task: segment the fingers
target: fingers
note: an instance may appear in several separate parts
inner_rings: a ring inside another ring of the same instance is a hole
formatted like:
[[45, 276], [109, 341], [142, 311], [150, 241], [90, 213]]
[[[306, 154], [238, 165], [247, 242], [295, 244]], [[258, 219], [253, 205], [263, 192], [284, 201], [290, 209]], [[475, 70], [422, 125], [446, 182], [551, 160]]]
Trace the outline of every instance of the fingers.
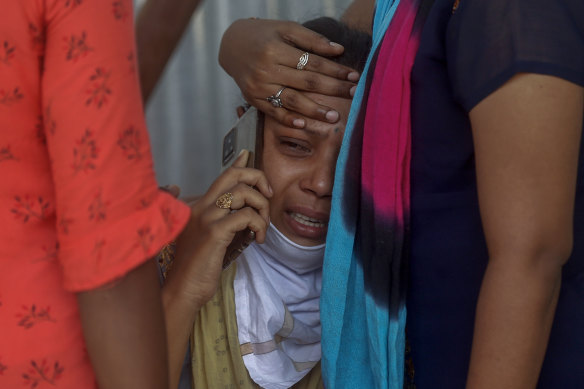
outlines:
[[280, 28], [280, 35], [283, 41], [288, 44], [282, 47], [278, 57], [283, 65], [296, 69], [300, 62], [301, 57], [306, 51], [308, 54], [308, 61], [303, 67], [304, 70], [315, 72], [332, 77], [339, 80], [345, 80], [356, 82], [359, 80], [359, 73], [348, 67], [322, 57], [332, 57], [337, 56], [343, 53], [344, 49], [340, 44], [331, 41], [325, 37], [295, 22], [289, 22], [284, 24]]
[[232, 166], [223, 173], [211, 186], [207, 192], [198, 203], [197, 207], [202, 210], [202, 218], [204, 224], [210, 224], [219, 219], [224, 217], [234, 210], [251, 209], [267, 223], [269, 223], [269, 199], [273, 193], [265, 175], [262, 171], [244, 167], [249, 157], [249, 153], [246, 149], [238, 157]]
[[263, 243], [265, 239], [266, 233], [269, 223], [264, 218], [251, 208], [247, 207], [229, 214], [224, 217], [219, 219], [213, 224], [211, 228], [216, 231], [215, 235], [224, 234], [228, 234], [230, 243], [236, 232], [241, 231], [247, 228], [255, 232], [255, 240], [259, 243]]
[[[326, 106], [321, 105], [311, 100], [307, 97], [300, 93], [296, 92], [295, 97], [283, 103], [283, 107], [279, 108], [274, 107], [270, 103], [260, 100], [254, 100], [253, 103], [259, 110], [274, 118], [285, 126], [299, 128], [305, 128], [308, 121], [309, 116], [317, 117], [315, 120], [333, 123], [339, 120], [339, 114], [334, 110]], [[286, 106], [297, 107], [296, 109], [287, 109]], [[302, 112], [310, 112], [310, 115], [299, 113]], [[289, 90], [286, 88], [285, 92]]]
[[[286, 85], [285, 89], [279, 97], [286, 109], [299, 105], [295, 102], [300, 98], [294, 91], [303, 91], [345, 98], [352, 98], [356, 84], [348, 81], [342, 81], [332, 77], [314, 72], [293, 68], [283, 65], [278, 65], [267, 73], [258, 74], [247, 85], [240, 85], [243, 94], [248, 102], [264, 112], [278, 108], [271, 105], [267, 98], [276, 95], [279, 89]], [[328, 121], [325, 115], [331, 110], [329, 107], [321, 106], [319, 110], [316, 103], [312, 103], [306, 107], [299, 106], [302, 110], [298, 110], [300, 114], [317, 120]]]
[[[291, 88], [303, 91], [312, 92], [332, 96], [351, 98], [351, 89], [356, 85], [353, 82], [340, 80], [330, 76], [307, 70], [297, 70], [294, 64], [294, 67], [280, 66], [273, 78], [272, 83], [276, 85], [284, 85]], [[312, 55], [309, 60], [309, 65], [312, 60]], [[324, 59], [322, 61], [328, 61]]]
[[236, 233], [247, 228], [255, 232], [256, 242], [264, 242], [266, 230], [269, 224], [269, 202], [255, 190], [242, 184], [231, 192], [233, 199], [231, 203], [231, 208], [223, 209], [211, 204], [207, 205], [206, 209], [201, 212], [197, 212], [200, 228], [207, 229], [211, 236], [211, 240], [218, 243], [220, 247], [226, 248], [233, 239]]
[[239, 210], [245, 207], [250, 207], [254, 209], [269, 223], [269, 201], [257, 191], [249, 186], [241, 183], [229, 191], [233, 196], [230, 209], [233, 210]]
[[229, 192], [240, 183], [244, 184], [250, 187], [255, 187], [264, 197], [269, 198], [271, 197], [273, 193], [265, 175], [262, 171], [255, 169], [236, 166], [246, 162], [249, 153], [246, 150], [246, 153], [242, 153], [234, 163], [234, 165], [221, 174], [210, 187], [204, 197], [207, 198], [208, 202], [215, 202], [216, 198], [227, 192]]
[[[359, 73], [348, 67], [318, 55], [309, 51], [302, 51], [288, 46], [285, 54], [280, 57], [281, 64], [295, 70], [302, 70], [330, 77], [336, 80], [348, 81], [350, 85], [359, 80]], [[302, 59], [304, 59], [305, 65], [303, 65]], [[305, 58], [301, 57], [305, 54]]]
[[358, 82], [360, 75], [357, 71], [316, 55], [310, 55], [309, 53], [308, 61], [303, 70], [315, 72], [333, 77], [339, 80], [347, 80], [351, 82]]
[[[304, 129], [306, 118], [333, 123], [338, 121], [339, 115], [336, 111], [327, 106], [316, 103], [302, 92], [303, 91], [351, 99], [356, 86], [353, 82], [338, 79], [334, 77], [334, 72], [345, 75], [349, 70], [358, 81], [359, 74], [328, 60], [316, 55], [309, 55], [308, 62], [303, 71], [296, 69], [296, 59], [289, 60], [294, 56], [299, 57], [304, 53], [292, 47], [288, 47], [288, 53], [282, 56], [282, 63], [274, 67], [269, 74], [263, 74], [264, 79], [258, 78], [252, 89], [242, 88], [247, 101], [285, 125]], [[266, 100], [268, 96], [274, 96], [283, 85], [287, 87], [279, 96], [283, 107], [276, 107]], [[269, 76], [270, 81], [266, 82], [265, 76]], [[310, 71], [314, 68], [318, 71]]]
[[288, 22], [284, 23], [281, 23], [279, 30], [281, 36], [283, 40], [295, 46], [311, 52], [327, 56], [334, 56], [342, 54], [344, 50], [343, 46], [337, 43], [331, 41], [325, 37], [295, 22]]
[[234, 211], [238, 212], [244, 209], [250, 209], [263, 218], [266, 223], [269, 223], [269, 201], [259, 192], [246, 184], [240, 183], [218, 198], [221, 200], [228, 198], [227, 205], [224, 200], [221, 207], [215, 202], [207, 205], [207, 210], [203, 214], [204, 223], [212, 223], [213, 221], [226, 216]]
[[[288, 110], [300, 113], [307, 117], [322, 121], [334, 123], [334, 122], [338, 121], [339, 117], [338, 112], [326, 106], [316, 102], [304, 94], [295, 89], [290, 88], [286, 88], [282, 93], [280, 97], [284, 108]], [[348, 96], [341, 96], [349, 99], [351, 98]]]
[[[302, 50], [288, 45], [276, 42], [275, 47], [266, 54], [276, 65], [271, 75], [271, 81], [283, 85], [303, 90], [316, 92], [324, 94], [345, 97], [349, 97], [349, 90], [359, 79], [359, 73], [350, 68], [311, 52]], [[302, 66], [301, 59], [303, 59], [307, 62]], [[301, 58], [307, 53], [307, 57]]]
[[252, 104], [257, 107], [257, 109], [272, 117], [284, 125], [290, 127], [301, 128], [305, 128], [306, 124], [306, 120], [301, 114], [294, 112], [288, 110], [284, 108], [276, 108], [272, 106], [272, 105], [261, 100], [253, 99]]
[[[288, 87], [282, 91], [279, 97], [282, 103], [282, 107], [275, 107], [269, 102], [264, 99], [254, 99], [252, 102], [258, 109], [271, 116], [281, 123], [289, 127], [304, 128], [309, 120], [308, 119], [332, 123], [336, 123], [340, 117], [337, 111], [329, 107], [316, 102], [303, 93], [290, 87]], [[273, 84], [272, 89], [278, 86]]]

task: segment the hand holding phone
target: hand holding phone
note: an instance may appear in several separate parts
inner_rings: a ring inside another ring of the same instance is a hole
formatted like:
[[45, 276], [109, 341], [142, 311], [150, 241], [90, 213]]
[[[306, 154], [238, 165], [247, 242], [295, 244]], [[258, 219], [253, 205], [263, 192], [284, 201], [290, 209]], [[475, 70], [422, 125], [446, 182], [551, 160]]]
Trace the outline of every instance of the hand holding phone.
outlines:
[[[220, 279], [224, 261], [227, 263], [235, 257], [226, 255], [226, 249], [232, 242], [237, 233], [248, 228], [255, 231], [255, 241], [264, 242], [269, 224], [269, 200], [272, 196], [272, 191], [264, 173], [260, 170], [245, 168], [250, 153], [245, 152], [234, 160], [234, 168], [227, 170], [215, 180], [204, 194], [190, 204], [191, 213], [188, 223], [176, 240], [176, 252], [169, 251], [169, 258], [160, 258], [163, 266], [172, 264], [166, 282], [191, 299], [193, 304], [202, 305], [215, 295]], [[231, 248], [229, 252], [238, 252]]]

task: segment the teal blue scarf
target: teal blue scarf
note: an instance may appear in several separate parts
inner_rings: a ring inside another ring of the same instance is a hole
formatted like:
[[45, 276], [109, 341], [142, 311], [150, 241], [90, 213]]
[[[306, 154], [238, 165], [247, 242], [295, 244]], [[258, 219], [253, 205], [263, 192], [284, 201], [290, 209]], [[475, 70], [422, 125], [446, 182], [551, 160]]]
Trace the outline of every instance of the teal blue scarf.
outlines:
[[402, 389], [405, 345], [405, 276], [409, 222], [410, 114], [410, 73], [418, 46], [422, 19], [418, 17], [420, 0], [378, 0], [373, 29], [373, 46], [354, 97], [337, 165], [323, 272], [323, 286], [321, 300], [322, 343], [323, 351], [322, 367], [326, 389], [355, 388]]

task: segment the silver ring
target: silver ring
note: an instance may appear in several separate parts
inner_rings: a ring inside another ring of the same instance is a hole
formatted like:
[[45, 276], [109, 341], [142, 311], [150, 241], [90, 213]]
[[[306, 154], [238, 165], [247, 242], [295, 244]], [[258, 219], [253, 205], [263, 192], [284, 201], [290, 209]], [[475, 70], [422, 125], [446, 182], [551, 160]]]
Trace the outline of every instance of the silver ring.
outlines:
[[286, 87], [283, 87], [277, 91], [276, 94], [273, 95], [266, 98], [267, 101], [271, 103], [274, 107], [279, 108], [283, 107], [283, 104], [280, 98], [280, 96], [284, 89], [286, 89]]
[[303, 70], [306, 65], [307, 65], [309, 58], [309, 54], [308, 52], [304, 52], [299, 59], [298, 63], [296, 67], [299, 70]]

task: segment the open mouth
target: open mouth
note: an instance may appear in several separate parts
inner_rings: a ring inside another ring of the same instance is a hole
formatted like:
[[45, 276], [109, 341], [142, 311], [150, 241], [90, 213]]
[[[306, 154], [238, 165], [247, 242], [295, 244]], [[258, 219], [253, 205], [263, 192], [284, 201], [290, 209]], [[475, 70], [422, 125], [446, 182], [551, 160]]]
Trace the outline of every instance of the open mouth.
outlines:
[[297, 222], [306, 226], [316, 228], [323, 228], [327, 225], [321, 220], [315, 219], [299, 213], [293, 212], [289, 213], [293, 219]]
[[329, 217], [328, 213], [308, 207], [297, 206], [285, 212], [284, 224], [287, 229], [288, 237], [298, 244], [309, 245], [324, 243], [328, 227], [328, 221]]

